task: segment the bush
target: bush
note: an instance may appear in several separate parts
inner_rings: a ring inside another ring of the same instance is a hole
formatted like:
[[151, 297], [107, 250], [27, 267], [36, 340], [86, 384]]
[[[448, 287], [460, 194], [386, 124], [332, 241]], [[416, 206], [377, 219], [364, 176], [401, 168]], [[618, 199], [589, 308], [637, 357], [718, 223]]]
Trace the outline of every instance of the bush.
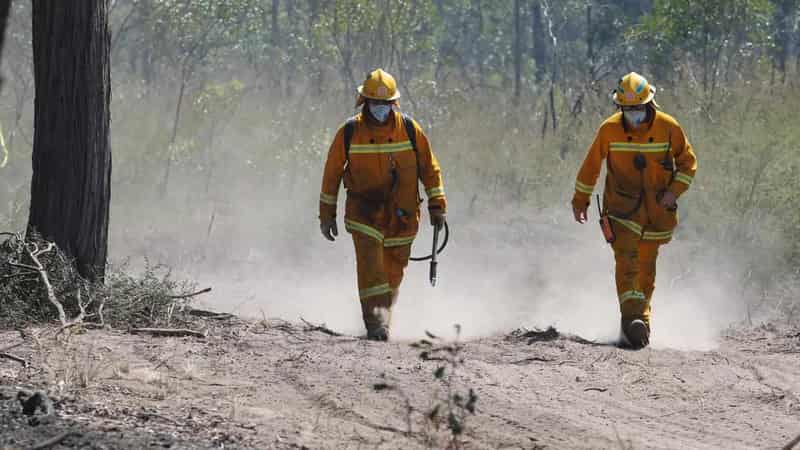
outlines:
[[[188, 318], [184, 314], [193, 288], [192, 284], [173, 280], [169, 268], [147, 265], [142, 275], [134, 276], [127, 273], [125, 265], [109, 268], [104, 282], [89, 282], [79, 275], [71, 259], [56, 246], [37, 237], [28, 240], [20, 235], [5, 233], [8, 238], [0, 244], [0, 311], [0, 328], [22, 328], [28, 325], [47, 323], [55, 319], [70, 320], [81, 318], [84, 322], [110, 326], [116, 328], [166, 326]], [[57, 303], [63, 308], [64, 317], [60, 318]]]

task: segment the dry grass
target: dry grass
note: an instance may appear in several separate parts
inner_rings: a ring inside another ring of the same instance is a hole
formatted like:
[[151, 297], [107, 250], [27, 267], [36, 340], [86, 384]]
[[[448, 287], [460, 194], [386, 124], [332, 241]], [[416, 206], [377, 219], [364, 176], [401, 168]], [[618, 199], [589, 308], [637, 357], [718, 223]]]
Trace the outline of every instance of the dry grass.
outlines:
[[42, 368], [45, 374], [45, 379], [51, 393], [61, 396], [78, 392], [90, 388], [103, 379], [113, 377], [115, 373], [115, 366], [108, 350], [97, 346], [94, 342], [87, 344], [50, 337], [35, 338], [34, 357], [37, 366]]

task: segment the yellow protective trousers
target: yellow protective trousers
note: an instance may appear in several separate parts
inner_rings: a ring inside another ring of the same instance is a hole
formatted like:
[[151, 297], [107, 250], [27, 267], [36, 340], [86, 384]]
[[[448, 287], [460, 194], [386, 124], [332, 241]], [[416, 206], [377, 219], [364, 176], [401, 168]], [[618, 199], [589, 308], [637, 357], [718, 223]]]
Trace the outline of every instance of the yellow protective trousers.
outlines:
[[359, 295], [361, 304], [364, 323], [368, 331], [382, 326], [388, 329], [391, 319], [391, 310], [396, 299], [396, 295], [404, 275], [404, 271], [408, 264], [411, 248], [410, 244], [400, 246], [386, 247], [384, 243], [359, 232], [352, 233], [355, 249]]
[[641, 319], [650, 325], [652, 295], [655, 287], [656, 263], [659, 246], [663, 241], [643, 239], [641, 234], [636, 233], [624, 227], [615, 227], [616, 239], [612, 246], [615, 255], [616, 267], [616, 284], [622, 321]]

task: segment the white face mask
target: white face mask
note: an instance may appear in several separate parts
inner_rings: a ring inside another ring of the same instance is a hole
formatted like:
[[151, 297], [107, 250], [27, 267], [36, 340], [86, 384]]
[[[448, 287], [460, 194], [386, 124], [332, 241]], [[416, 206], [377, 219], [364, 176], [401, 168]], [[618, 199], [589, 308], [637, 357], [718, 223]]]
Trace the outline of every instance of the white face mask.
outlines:
[[386, 121], [392, 108], [390, 104], [369, 104], [369, 110], [372, 115], [378, 122], [382, 123]]
[[634, 111], [627, 111], [623, 112], [624, 117], [628, 124], [634, 127], [638, 127], [646, 120], [647, 116], [647, 110], [636, 110]]

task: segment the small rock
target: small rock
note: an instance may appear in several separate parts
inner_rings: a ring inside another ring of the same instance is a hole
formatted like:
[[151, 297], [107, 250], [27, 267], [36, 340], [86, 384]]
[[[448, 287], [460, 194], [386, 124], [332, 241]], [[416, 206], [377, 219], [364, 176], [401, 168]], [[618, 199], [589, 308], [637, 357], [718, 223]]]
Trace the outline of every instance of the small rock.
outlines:
[[52, 415], [54, 411], [53, 403], [45, 393], [38, 391], [32, 393], [28, 391], [22, 390], [17, 393], [17, 398], [22, 406], [24, 415], [33, 416], [39, 412], [43, 415]]

